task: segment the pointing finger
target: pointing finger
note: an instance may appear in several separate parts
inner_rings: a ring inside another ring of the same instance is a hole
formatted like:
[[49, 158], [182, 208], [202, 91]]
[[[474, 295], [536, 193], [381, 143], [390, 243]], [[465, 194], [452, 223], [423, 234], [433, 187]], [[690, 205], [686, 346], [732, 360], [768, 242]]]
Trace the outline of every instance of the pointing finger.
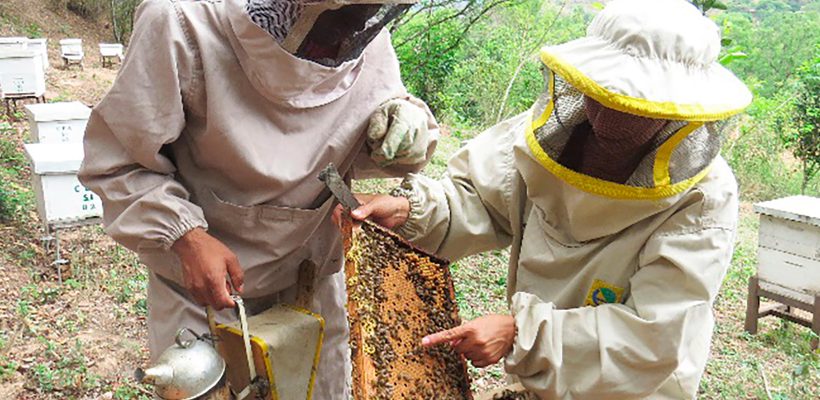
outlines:
[[447, 342], [447, 343], [464, 338], [466, 334], [466, 330], [463, 326], [459, 326], [451, 329], [432, 334], [427, 336], [422, 339], [422, 345], [428, 347]]

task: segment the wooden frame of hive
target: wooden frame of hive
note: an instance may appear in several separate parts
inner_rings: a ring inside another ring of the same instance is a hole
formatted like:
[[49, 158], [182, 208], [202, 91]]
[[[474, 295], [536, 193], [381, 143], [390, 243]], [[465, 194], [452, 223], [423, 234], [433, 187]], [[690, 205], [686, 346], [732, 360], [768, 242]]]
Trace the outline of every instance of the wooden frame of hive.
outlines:
[[345, 270], [348, 298], [348, 312], [353, 373], [353, 397], [357, 400], [386, 399], [425, 399], [472, 400], [465, 359], [446, 344], [424, 349], [420, 344], [423, 336], [460, 325], [460, 319], [448, 262], [418, 249], [389, 230], [367, 221], [353, 224], [348, 217], [342, 217], [342, 229], [346, 253]]

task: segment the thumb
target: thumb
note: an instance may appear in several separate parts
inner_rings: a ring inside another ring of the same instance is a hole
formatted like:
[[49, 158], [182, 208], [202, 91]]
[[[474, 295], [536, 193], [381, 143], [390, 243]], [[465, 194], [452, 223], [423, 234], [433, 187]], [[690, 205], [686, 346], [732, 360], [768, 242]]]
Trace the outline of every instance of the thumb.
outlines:
[[422, 346], [428, 347], [443, 343], [449, 343], [458, 340], [462, 339], [467, 335], [467, 330], [464, 325], [462, 325], [451, 329], [432, 334], [427, 336], [422, 339]]
[[354, 210], [351, 211], [351, 215], [352, 215], [354, 219], [360, 220], [364, 220], [370, 216], [373, 212], [373, 208], [370, 203], [362, 205]]
[[367, 138], [370, 143], [374, 143], [382, 139], [387, 134], [389, 120], [387, 110], [384, 108], [378, 110], [371, 116], [367, 130]]
[[226, 261], [227, 271], [232, 285], [235, 290], [240, 293], [243, 291], [244, 278], [244, 274], [236, 256], [234, 255], [233, 257], [229, 257]]

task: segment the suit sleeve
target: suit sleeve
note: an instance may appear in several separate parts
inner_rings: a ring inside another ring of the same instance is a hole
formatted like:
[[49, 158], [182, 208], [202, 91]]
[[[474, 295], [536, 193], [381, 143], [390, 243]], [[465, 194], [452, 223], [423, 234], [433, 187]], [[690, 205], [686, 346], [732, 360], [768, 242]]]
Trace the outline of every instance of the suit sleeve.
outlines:
[[520, 131], [520, 117], [492, 127], [472, 140], [450, 159], [445, 177], [437, 181], [421, 175], [411, 175], [401, 184], [409, 193], [411, 211], [408, 220], [397, 232], [428, 251], [453, 260], [484, 251], [510, 246], [512, 239], [510, 208], [513, 182], [517, 173], [514, 166], [512, 150], [515, 134]]
[[183, 185], [175, 179], [176, 166], [167, 154], [167, 146], [179, 139], [185, 127], [185, 113], [183, 100], [191, 84], [193, 56], [177, 16], [174, 4], [167, 0], [151, 0], [143, 2], [137, 12], [134, 30], [126, 58], [120, 72], [108, 94], [93, 110], [85, 134], [84, 145], [85, 157], [79, 173], [81, 182], [101, 197], [104, 211], [104, 225], [107, 233], [121, 244], [135, 251], [147, 248], [167, 249], [181, 236], [195, 227], [207, 227], [202, 211], [198, 206], [189, 201], [189, 193]]

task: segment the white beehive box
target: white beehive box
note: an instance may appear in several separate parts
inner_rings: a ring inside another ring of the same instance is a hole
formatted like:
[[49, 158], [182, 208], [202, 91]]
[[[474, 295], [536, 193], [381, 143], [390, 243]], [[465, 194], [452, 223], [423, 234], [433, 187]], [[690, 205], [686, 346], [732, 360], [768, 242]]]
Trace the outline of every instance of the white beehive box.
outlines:
[[100, 53], [102, 57], [114, 57], [123, 58], [123, 45], [114, 43], [100, 43], [99, 45]]
[[758, 275], [762, 284], [770, 284], [768, 289], [812, 305], [815, 293], [820, 293], [820, 198], [804, 196], [794, 196], [755, 204], [754, 209], [760, 216], [758, 256]]
[[48, 56], [47, 45], [47, 38], [38, 38], [36, 39], [28, 39], [28, 50], [30, 50], [40, 54], [44, 70], [48, 71], [50, 67]]
[[10, 50], [8, 51], [0, 51], [0, 91], [7, 97], [15, 97], [26, 96], [41, 97], [45, 92], [46, 87], [45, 80], [45, 75], [42, 64], [42, 58], [38, 53], [28, 50]]
[[0, 37], [0, 51], [17, 50], [23, 50], [27, 49], [28, 39], [24, 37]]
[[62, 57], [71, 61], [79, 61], [83, 59], [84, 53], [81, 39], [63, 39], [59, 41], [61, 52]]
[[83, 224], [102, 215], [102, 204], [98, 196], [83, 186], [78, 180], [76, 175], [83, 158], [83, 147], [81, 143], [35, 143], [25, 145], [25, 150], [32, 164], [32, 179], [37, 202], [37, 210], [47, 230], [51, 227], [62, 227]]
[[91, 112], [90, 108], [79, 102], [63, 102], [59, 103], [30, 104], [25, 106], [28, 117], [32, 142], [37, 143], [81, 143], [87, 122]]

